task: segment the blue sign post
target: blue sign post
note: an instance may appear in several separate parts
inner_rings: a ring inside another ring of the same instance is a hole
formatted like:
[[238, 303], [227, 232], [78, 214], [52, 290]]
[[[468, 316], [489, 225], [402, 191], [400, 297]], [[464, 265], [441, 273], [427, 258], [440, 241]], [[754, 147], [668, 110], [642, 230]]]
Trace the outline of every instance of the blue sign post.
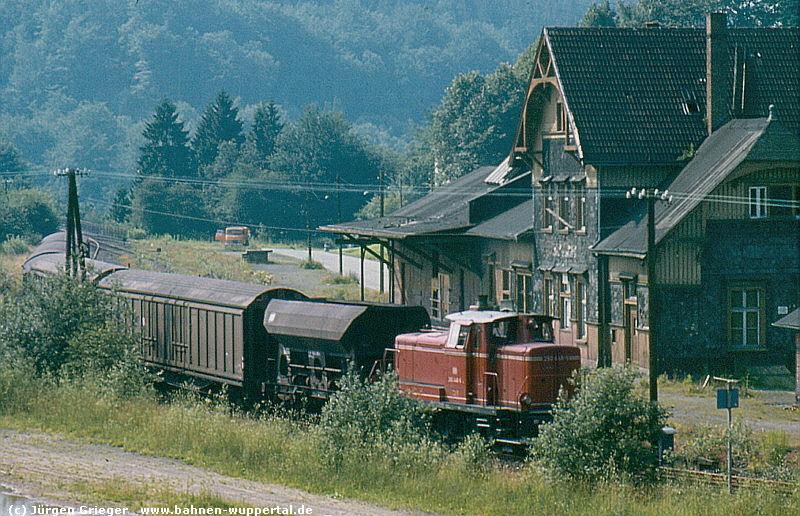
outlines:
[[732, 492], [732, 441], [731, 437], [732, 417], [732, 408], [737, 408], [739, 405], [738, 389], [732, 388], [732, 385], [740, 381], [736, 380], [714, 377], [714, 380], [721, 381], [726, 383], [726, 389], [720, 389], [716, 391], [717, 397], [717, 409], [727, 409], [728, 429], [727, 464], [728, 484], [728, 489], [730, 495]]

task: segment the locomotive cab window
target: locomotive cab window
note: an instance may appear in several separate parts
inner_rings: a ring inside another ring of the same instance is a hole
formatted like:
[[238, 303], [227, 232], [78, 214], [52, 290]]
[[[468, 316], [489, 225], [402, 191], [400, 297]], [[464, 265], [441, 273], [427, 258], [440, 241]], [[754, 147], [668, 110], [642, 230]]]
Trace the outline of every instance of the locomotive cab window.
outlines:
[[456, 322], [452, 322], [451, 327], [446, 346], [447, 348], [464, 349], [465, 346], [469, 337], [470, 325], [463, 325]]

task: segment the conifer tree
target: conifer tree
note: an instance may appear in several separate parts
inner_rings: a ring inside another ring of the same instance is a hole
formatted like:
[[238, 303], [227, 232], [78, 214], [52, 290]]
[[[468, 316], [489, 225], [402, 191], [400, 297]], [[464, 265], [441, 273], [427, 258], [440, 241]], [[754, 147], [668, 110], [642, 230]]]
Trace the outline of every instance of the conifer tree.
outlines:
[[140, 149], [141, 153], [138, 162], [140, 173], [145, 176], [188, 177], [192, 175], [191, 152], [188, 146], [188, 132], [185, 128], [183, 122], [179, 120], [175, 105], [166, 99], [161, 104], [157, 106], [152, 120], [147, 123], [143, 132], [146, 142]]
[[200, 121], [192, 142], [192, 147], [198, 167], [201, 168], [214, 162], [219, 152], [219, 145], [224, 142], [234, 142], [238, 144], [243, 141], [242, 130], [243, 124], [238, 118], [238, 110], [225, 91], [221, 90], [213, 103], [208, 106]]
[[259, 159], [264, 160], [273, 154], [276, 142], [279, 135], [283, 129], [284, 125], [281, 120], [277, 107], [272, 100], [267, 105], [260, 104], [255, 113], [252, 127], [247, 137], [248, 142], [253, 146]]

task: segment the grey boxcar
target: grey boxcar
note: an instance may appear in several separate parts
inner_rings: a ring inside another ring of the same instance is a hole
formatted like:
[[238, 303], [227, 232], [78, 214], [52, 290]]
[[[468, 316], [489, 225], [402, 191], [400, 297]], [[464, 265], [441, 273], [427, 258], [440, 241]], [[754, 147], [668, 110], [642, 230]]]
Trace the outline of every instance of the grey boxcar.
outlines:
[[274, 375], [274, 361], [269, 361], [271, 343], [263, 325], [263, 313], [269, 301], [274, 298], [302, 300], [307, 298], [303, 293], [287, 288], [274, 288], [258, 284], [137, 270], [120, 270], [100, 280], [99, 286], [113, 291], [118, 299], [128, 305], [141, 332], [143, 358], [146, 365], [162, 371], [164, 379], [170, 382], [180, 382], [191, 379], [200, 384], [225, 384], [242, 389], [245, 395], [262, 396]]

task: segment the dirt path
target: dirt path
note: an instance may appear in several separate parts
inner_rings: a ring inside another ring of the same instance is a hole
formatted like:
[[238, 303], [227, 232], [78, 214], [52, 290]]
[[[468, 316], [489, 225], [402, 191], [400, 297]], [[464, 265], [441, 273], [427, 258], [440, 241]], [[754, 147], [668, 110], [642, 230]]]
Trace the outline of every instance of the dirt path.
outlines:
[[[118, 481], [133, 487], [164, 490], [170, 492], [212, 495], [233, 504], [258, 508], [310, 508], [312, 515], [407, 515], [412, 513], [394, 511], [361, 503], [312, 494], [296, 489], [244, 480], [222, 475], [172, 459], [146, 456], [126, 451], [119, 447], [87, 443], [54, 435], [0, 429], [0, 484], [8, 486], [21, 493], [50, 504], [65, 506], [95, 505], [102, 506], [109, 500], [92, 500], [71, 491], [69, 486], [84, 485], [100, 485], [111, 480]], [[114, 503], [113, 506], [124, 507], [124, 503]], [[273, 514], [286, 514], [277, 509]]]

